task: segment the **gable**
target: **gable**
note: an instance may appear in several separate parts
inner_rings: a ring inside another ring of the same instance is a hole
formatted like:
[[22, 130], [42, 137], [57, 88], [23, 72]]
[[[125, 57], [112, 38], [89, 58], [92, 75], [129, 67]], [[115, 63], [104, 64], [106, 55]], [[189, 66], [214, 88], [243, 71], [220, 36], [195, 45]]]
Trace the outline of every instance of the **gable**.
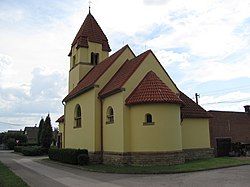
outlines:
[[151, 50], [150, 52], [140, 65], [134, 72], [131, 76], [126, 82], [123, 87], [125, 90], [124, 96], [127, 98], [136, 87], [139, 83], [145, 76], [148, 72], [152, 71], [156, 73], [156, 74], [159, 78], [170, 90], [176, 94], [179, 94], [179, 90], [178, 89], [174, 83], [155, 56]]
[[[108, 75], [104, 73], [110, 68], [111, 68], [119, 58], [119, 57], [123, 56], [122, 61], [121, 63], [120, 61], [120, 65], [128, 58], [133, 58], [130, 56], [134, 56], [134, 55], [128, 45], [125, 46], [98, 64], [87, 73], [77, 85], [63, 100], [63, 101], [67, 101], [91, 89], [95, 87], [96, 84], [100, 77], [104, 77], [106, 76], [110, 77], [113, 75]], [[120, 68], [119, 64], [118, 66], [116, 69], [116, 70]]]

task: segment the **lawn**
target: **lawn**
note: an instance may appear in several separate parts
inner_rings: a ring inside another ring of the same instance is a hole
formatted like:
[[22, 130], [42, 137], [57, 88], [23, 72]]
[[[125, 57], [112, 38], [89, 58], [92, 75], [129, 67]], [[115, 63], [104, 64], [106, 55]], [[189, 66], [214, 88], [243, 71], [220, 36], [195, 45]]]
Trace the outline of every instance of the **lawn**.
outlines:
[[215, 158], [200, 160], [190, 162], [182, 164], [169, 166], [163, 166], [165, 165], [157, 166], [121, 166], [105, 165], [101, 164], [97, 165], [91, 165], [83, 166], [82, 169], [90, 171], [101, 172], [113, 173], [134, 174], [159, 174], [178, 173], [189, 172], [206, 170], [236, 166], [250, 164], [250, 159], [243, 159], [228, 157], [222, 157], [220, 158]]
[[21, 178], [17, 176], [11, 171], [3, 164], [0, 161], [0, 186], [7, 187], [28, 187], [28, 186]]

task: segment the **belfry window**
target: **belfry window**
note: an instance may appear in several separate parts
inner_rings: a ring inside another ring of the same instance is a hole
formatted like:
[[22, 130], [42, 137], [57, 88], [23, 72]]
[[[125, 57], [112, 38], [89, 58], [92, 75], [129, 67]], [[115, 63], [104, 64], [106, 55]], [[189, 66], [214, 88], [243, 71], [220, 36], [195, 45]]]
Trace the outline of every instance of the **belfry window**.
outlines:
[[145, 122], [142, 124], [147, 125], [154, 125], [153, 118], [151, 114], [150, 113], [146, 113], [148, 114], [145, 114]]
[[72, 67], [74, 67], [76, 63], [76, 56], [74, 54], [72, 61]]
[[81, 108], [79, 104], [77, 104], [75, 110], [75, 126], [73, 127], [77, 128], [81, 127]]
[[114, 112], [113, 108], [109, 106], [107, 110], [107, 114], [106, 119], [107, 117], [106, 121], [106, 124], [110, 124], [114, 123]]
[[98, 64], [99, 60], [99, 53], [93, 53], [92, 51], [91, 56], [91, 64], [96, 65]]

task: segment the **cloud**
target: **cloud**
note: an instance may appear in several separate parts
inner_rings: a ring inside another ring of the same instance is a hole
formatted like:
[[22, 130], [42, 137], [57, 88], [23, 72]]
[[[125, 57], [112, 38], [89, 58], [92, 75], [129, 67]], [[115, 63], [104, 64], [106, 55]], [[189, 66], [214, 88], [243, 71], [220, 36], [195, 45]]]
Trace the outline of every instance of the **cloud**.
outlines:
[[243, 56], [243, 59], [238, 59], [231, 61], [227, 61], [223, 60], [219, 61], [214, 60], [209, 60], [193, 63], [192, 62], [192, 66], [184, 67], [183, 70], [183, 82], [193, 81], [198, 82], [206, 82], [216, 80], [218, 81], [221, 80], [225, 81], [243, 77], [250, 78], [249, 70], [250, 64], [250, 55], [247, 54], [246, 56]]
[[48, 74], [41, 69], [35, 68], [32, 74], [32, 78], [31, 82], [30, 89], [27, 94], [26, 89], [12, 87], [6, 88], [0, 87], [0, 119], [19, 124], [20, 122], [25, 124], [30, 123], [34, 123], [34, 121], [38, 121], [40, 117], [46, 115], [46, 113], [51, 113], [53, 117], [52, 119], [54, 122], [58, 116], [62, 114], [62, 105], [61, 101], [64, 96], [64, 93], [66, 93], [66, 78], [61, 74], [57, 72], [52, 72]]
[[165, 4], [170, 0], [143, 0], [143, 3], [147, 5], [161, 5]]
[[201, 106], [208, 110], [220, 110], [225, 111], [223, 110], [234, 111], [244, 111], [244, 106], [248, 104], [249, 104], [250, 98], [250, 93], [238, 91], [234, 92], [232, 92], [218, 96], [201, 96], [200, 100], [199, 102]]

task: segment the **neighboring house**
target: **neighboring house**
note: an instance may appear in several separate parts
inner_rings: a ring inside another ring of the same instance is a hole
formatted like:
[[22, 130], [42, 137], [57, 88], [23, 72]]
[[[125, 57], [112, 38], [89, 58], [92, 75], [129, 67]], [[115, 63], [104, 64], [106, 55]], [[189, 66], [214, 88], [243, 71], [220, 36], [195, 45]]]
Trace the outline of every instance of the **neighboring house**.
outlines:
[[21, 128], [20, 130], [8, 130], [7, 133], [12, 133], [13, 134], [18, 133], [23, 134], [24, 132], [24, 130], [23, 132]]
[[212, 110], [208, 112], [214, 117], [210, 119], [210, 135], [211, 145], [214, 149], [217, 156], [223, 156], [228, 155], [231, 147], [231, 143], [239, 142], [243, 143], [250, 144], [250, 105], [244, 106], [245, 108], [245, 112], [241, 112], [219, 111], [214, 111]]
[[62, 148], [65, 147], [64, 144], [64, 136], [65, 138], [64, 131], [64, 126], [65, 128], [64, 123], [64, 115], [61, 116], [61, 117], [56, 120], [57, 123], [58, 121], [59, 125], [59, 132], [57, 136], [57, 146], [58, 148]]
[[38, 135], [39, 127], [35, 127], [37, 126], [33, 127], [25, 127], [24, 129], [24, 133], [27, 137], [27, 143], [35, 144], [38, 143]]
[[63, 99], [64, 109], [64, 115], [56, 121], [59, 122], [60, 140], [62, 147], [67, 148], [84, 148], [89, 150], [90, 161], [118, 164], [171, 164], [182, 163], [186, 160], [190, 160], [198, 158], [212, 157], [212, 151], [210, 147], [209, 120], [210, 116], [206, 111], [180, 91], [165, 70], [152, 51], [148, 50], [137, 56], [134, 53], [128, 45], [126, 45], [109, 56], [110, 48], [107, 38], [91, 13], [89, 13], [73, 41], [69, 55], [70, 59], [69, 84], [69, 94]]

